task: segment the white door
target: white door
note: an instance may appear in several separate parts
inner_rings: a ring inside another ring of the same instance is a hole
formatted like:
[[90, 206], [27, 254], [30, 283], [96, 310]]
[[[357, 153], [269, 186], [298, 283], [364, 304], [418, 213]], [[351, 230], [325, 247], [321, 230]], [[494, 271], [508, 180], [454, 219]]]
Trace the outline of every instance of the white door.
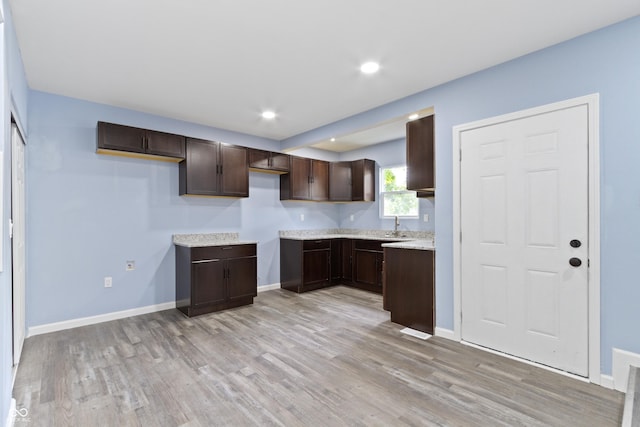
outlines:
[[468, 130], [461, 133], [461, 285], [462, 339], [483, 346], [583, 376], [589, 374], [588, 319], [588, 110], [586, 104]]
[[12, 270], [13, 312], [13, 364], [17, 365], [19, 361], [25, 336], [25, 208], [25, 169], [24, 164], [25, 154], [25, 147], [24, 142], [15, 124], [12, 124], [12, 184], [11, 191], [12, 197], [11, 214], [13, 227], [12, 238]]

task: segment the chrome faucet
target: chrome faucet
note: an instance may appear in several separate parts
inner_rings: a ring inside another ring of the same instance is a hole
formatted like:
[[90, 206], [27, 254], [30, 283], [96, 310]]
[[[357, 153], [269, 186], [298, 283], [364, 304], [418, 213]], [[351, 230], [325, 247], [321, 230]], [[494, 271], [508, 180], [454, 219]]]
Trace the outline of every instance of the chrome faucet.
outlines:
[[398, 229], [400, 225], [399, 217], [397, 216], [395, 216], [394, 225], [394, 235], [397, 236], [398, 234]]

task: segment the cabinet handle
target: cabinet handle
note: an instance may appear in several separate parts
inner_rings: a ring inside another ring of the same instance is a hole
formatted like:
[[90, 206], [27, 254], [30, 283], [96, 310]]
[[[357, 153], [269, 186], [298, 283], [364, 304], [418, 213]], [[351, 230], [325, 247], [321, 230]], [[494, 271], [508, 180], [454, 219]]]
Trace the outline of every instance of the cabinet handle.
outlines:
[[231, 278], [230, 277], [230, 269], [227, 268], [227, 279]]
[[230, 247], [222, 247], [222, 250], [232, 250], [233, 248], [233, 246], [228, 246]]
[[192, 264], [197, 264], [206, 263], [217, 262], [221, 260], [217, 259], [210, 259], [208, 260], [204, 260], [192, 261]]
[[223, 173], [223, 165], [220, 165], [220, 172], [219, 172], [221, 176]]

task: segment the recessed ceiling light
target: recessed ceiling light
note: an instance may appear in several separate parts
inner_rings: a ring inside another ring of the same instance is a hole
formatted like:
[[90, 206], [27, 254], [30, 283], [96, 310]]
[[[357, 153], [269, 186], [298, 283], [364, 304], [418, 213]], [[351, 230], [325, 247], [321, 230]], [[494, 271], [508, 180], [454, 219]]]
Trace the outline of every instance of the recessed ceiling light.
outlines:
[[377, 62], [367, 62], [362, 64], [360, 68], [361, 72], [367, 74], [371, 74], [375, 73], [379, 70], [380, 66]]
[[268, 110], [262, 112], [262, 117], [265, 119], [274, 119], [276, 116], [275, 112]]
[[331, 138], [330, 140], [331, 142], [335, 142], [336, 139], [335, 138]]
[[414, 120], [418, 118], [420, 116], [416, 113], [409, 115], [408, 118], [410, 120]]

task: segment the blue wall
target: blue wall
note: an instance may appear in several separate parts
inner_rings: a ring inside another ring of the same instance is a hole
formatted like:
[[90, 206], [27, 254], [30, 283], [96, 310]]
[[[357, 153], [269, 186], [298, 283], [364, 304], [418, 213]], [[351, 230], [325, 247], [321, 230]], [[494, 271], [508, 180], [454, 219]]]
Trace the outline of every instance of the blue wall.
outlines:
[[636, 268], [640, 259], [640, 226], [640, 172], [640, 74], [640, 16], [615, 25], [434, 88], [283, 141], [283, 148], [295, 146], [370, 126], [389, 118], [434, 105], [436, 116], [436, 237], [437, 241], [436, 290], [437, 326], [453, 329], [452, 237], [452, 126], [593, 93], [600, 93], [601, 171], [601, 356], [602, 373], [611, 373], [612, 347], [640, 353], [640, 345], [636, 325], [640, 324], [640, 312], [637, 308], [640, 295]]
[[[173, 233], [239, 232], [242, 240], [258, 240], [258, 285], [279, 283], [278, 230], [301, 228], [332, 228], [337, 226], [337, 205], [284, 202], [279, 201], [279, 179], [277, 175], [254, 173], [250, 174], [250, 197], [243, 199], [178, 197], [178, 164], [125, 158], [96, 154], [96, 122], [100, 120], [171, 132], [247, 146], [274, 148], [277, 142], [250, 136], [39, 92], [31, 92], [29, 113], [30, 121], [27, 155], [28, 258], [27, 325], [33, 326], [167, 302], [175, 300], [174, 249], [170, 240]], [[136, 260], [136, 271], [124, 272], [125, 260]], [[113, 289], [103, 288], [104, 276], [113, 276]], [[304, 222], [300, 221], [300, 214], [304, 214]]]

